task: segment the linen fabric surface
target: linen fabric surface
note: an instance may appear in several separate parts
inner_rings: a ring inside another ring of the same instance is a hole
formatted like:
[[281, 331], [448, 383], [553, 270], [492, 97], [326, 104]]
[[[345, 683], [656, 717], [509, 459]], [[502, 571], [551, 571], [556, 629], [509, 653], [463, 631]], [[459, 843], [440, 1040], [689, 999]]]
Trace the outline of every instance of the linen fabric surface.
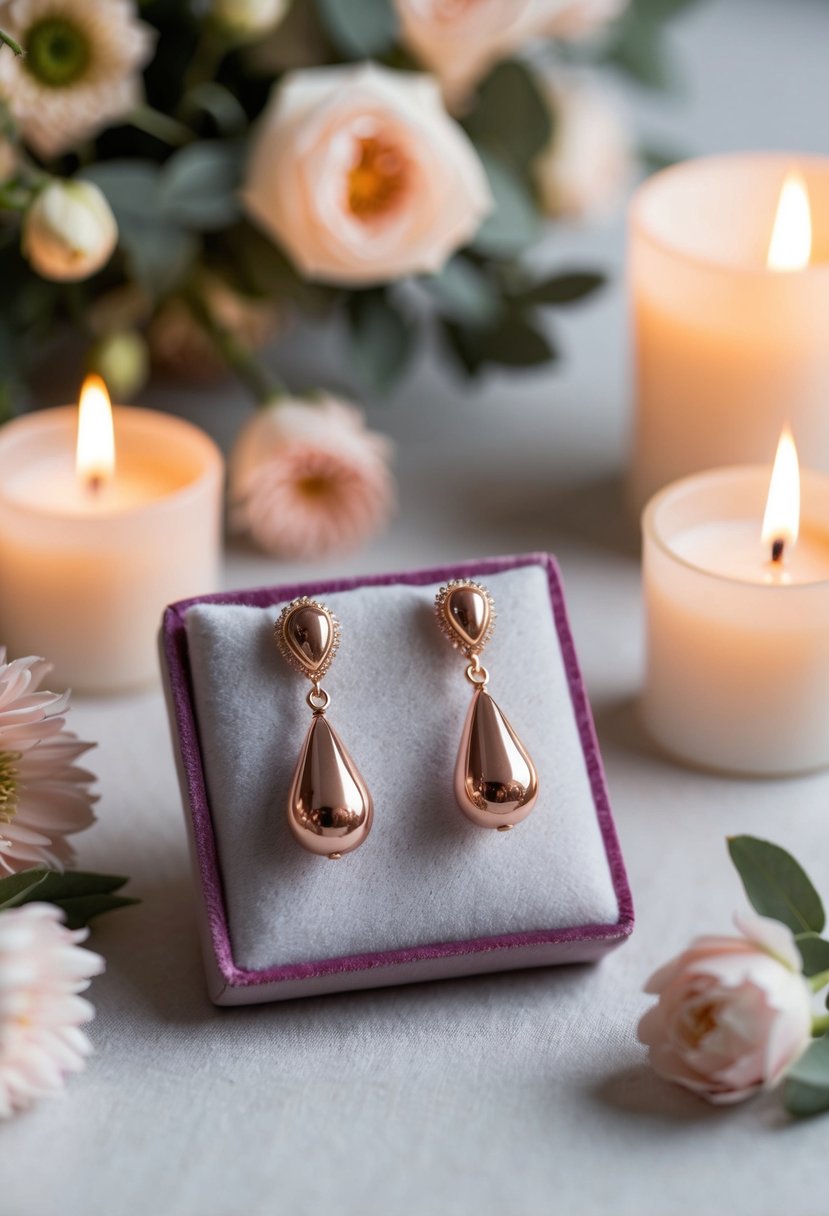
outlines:
[[[635, 530], [625, 531], [618, 490], [630, 405], [622, 278], [622, 218], [607, 233], [558, 231], [545, 267], [585, 261], [611, 270], [611, 285], [601, 299], [554, 321], [568, 353], [555, 375], [484, 376], [469, 395], [458, 391], [423, 357], [392, 406], [371, 407], [371, 424], [392, 433], [397, 444], [402, 508], [390, 534], [352, 559], [286, 565], [239, 550], [230, 555], [222, 586], [238, 588], [452, 562], [467, 554], [554, 549], [565, 573], [569, 613], [596, 720], [615, 815], [636, 900], [637, 926], [630, 942], [596, 966], [547, 968], [232, 1009], [212, 1006], [205, 992], [185, 831], [161, 691], [108, 700], [74, 698], [69, 722], [81, 737], [100, 741], [87, 762], [100, 778], [99, 822], [77, 839], [81, 868], [128, 875], [139, 905], [95, 921], [90, 943], [108, 962], [88, 993], [98, 1013], [89, 1030], [96, 1053], [65, 1094], [0, 1128], [1, 1216], [321, 1216], [726, 1216], [825, 1216], [827, 1117], [790, 1124], [775, 1092], [733, 1109], [715, 1108], [654, 1076], [636, 1039], [636, 1022], [654, 1000], [640, 991], [647, 976], [700, 933], [722, 934], [745, 899], [725, 847], [725, 835], [745, 832], [777, 841], [803, 861], [824, 896], [829, 894], [829, 773], [782, 781], [737, 781], [681, 768], [661, 757], [642, 735], [634, 705], [643, 678], [641, 580]], [[721, 0], [689, 7], [670, 33], [688, 87], [681, 100], [649, 99], [641, 128], [688, 152], [775, 146], [829, 153], [826, 105], [829, 7], [824, 0]], [[287, 384], [342, 383], [345, 355], [316, 331], [303, 346], [292, 329], [279, 357]], [[230, 441], [245, 402], [224, 387], [186, 395], [191, 418]], [[362, 742], [344, 711], [342, 673], [354, 638], [349, 630], [329, 682], [332, 719], [365, 770]], [[512, 701], [492, 649], [492, 691], [521, 731], [524, 700]], [[445, 659], [455, 690], [465, 688], [460, 661], [447, 645]], [[165, 384], [155, 399], [165, 409], [185, 396]], [[381, 838], [380, 810], [365, 851]], [[494, 644], [508, 623], [502, 603]]]
[[539, 772], [540, 794], [529, 819], [507, 834], [479, 829], [464, 819], [454, 800], [453, 775], [460, 734], [473, 691], [464, 677], [465, 660], [436, 628], [433, 604], [439, 585], [366, 586], [321, 597], [341, 621], [343, 641], [323, 685], [332, 697], [328, 713], [372, 792], [376, 808], [373, 830], [363, 847], [332, 865], [303, 851], [289, 834], [285, 808], [293, 770], [312, 715], [304, 699], [310, 684], [289, 667], [276, 648], [273, 627], [282, 605], [267, 608], [205, 603], [188, 609], [186, 627], [200, 741], [236, 964], [251, 969], [502, 934], [617, 922], [619, 908], [593, 798], [552, 610], [546, 570], [537, 564], [486, 576], [499, 617], [483, 659], [491, 674], [490, 689], [531, 754]]

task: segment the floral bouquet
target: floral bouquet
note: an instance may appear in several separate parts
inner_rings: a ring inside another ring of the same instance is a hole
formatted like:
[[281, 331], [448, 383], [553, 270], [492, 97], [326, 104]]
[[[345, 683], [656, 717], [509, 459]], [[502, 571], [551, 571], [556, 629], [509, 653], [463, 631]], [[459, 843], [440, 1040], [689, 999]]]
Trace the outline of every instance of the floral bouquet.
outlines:
[[[593, 270], [536, 275], [526, 254], [541, 238], [548, 217], [577, 217], [611, 200], [632, 169], [631, 141], [613, 102], [585, 74], [585, 60], [615, 65], [651, 85], [663, 84], [662, 26], [686, 0], [251, 0], [0, 0], [0, 342], [1, 407], [10, 414], [54, 335], [69, 328], [83, 335], [89, 362], [121, 400], [136, 394], [152, 368], [197, 380], [228, 364], [272, 414], [281, 387], [256, 353], [293, 313], [318, 321], [334, 314], [346, 328], [351, 375], [367, 392], [385, 393], [404, 370], [423, 333], [432, 328], [462, 373], [474, 375], [487, 364], [530, 367], [556, 358], [542, 310], [584, 297], [602, 281]], [[326, 421], [273, 416], [248, 439], [231, 483], [236, 521], [272, 550], [314, 551], [362, 536], [381, 519], [391, 496], [384, 441], [364, 434], [359, 414], [329, 399]], [[250, 453], [263, 447], [283, 453], [291, 444], [294, 455], [276, 472]], [[275, 527], [276, 508], [300, 521], [309, 527]]]

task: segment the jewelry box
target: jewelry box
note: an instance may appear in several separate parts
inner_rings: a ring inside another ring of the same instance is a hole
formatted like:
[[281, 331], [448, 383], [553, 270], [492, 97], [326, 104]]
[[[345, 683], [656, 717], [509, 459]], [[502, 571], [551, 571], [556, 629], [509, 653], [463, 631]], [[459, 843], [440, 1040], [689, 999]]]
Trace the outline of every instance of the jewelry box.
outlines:
[[[633, 909], [592, 719], [570, 632], [558, 567], [548, 554], [476, 560], [437, 569], [207, 595], [169, 606], [161, 630], [162, 665], [185, 814], [200, 894], [200, 921], [210, 997], [218, 1004], [242, 1004], [547, 965], [594, 961], [623, 942], [633, 929]], [[330, 715], [371, 790], [375, 808], [372, 832], [361, 848], [335, 862], [300, 849], [289, 830], [286, 808], [293, 769], [308, 722], [304, 680], [281, 660], [273, 628], [284, 606], [303, 594], [325, 601], [340, 621], [342, 635], [337, 660], [325, 680]], [[539, 792], [534, 812], [510, 832], [485, 831], [462, 816], [455, 802], [452, 775], [470, 692], [435, 622], [434, 600], [441, 583], [458, 578], [482, 581], [493, 595], [498, 617], [486, 659], [499, 700], [530, 751], [538, 770]]]

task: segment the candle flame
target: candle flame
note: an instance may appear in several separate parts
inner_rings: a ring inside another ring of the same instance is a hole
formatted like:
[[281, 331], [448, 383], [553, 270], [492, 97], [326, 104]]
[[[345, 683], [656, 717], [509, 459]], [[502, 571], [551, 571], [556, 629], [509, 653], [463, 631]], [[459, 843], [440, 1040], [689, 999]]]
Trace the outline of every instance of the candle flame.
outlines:
[[797, 542], [800, 519], [800, 481], [797, 451], [791, 431], [787, 424], [783, 430], [779, 441], [771, 478], [762, 529], [762, 543], [771, 547], [773, 560], [781, 561], [785, 546], [792, 546]]
[[800, 270], [807, 266], [811, 257], [812, 234], [810, 203], [806, 182], [799, 172], [793, 171], [788, 174], [782, 186], [767, 257], [767, 265], [770, 270], [783, 272]]
[[89, 375], [81, 390], [76, 455], [76, 470], [78, 478], [89, 487], [96, 490], [112, 479], [115, 468], [115, 447], [112, 410], [108, 393], [103, 381], [98, 375]]

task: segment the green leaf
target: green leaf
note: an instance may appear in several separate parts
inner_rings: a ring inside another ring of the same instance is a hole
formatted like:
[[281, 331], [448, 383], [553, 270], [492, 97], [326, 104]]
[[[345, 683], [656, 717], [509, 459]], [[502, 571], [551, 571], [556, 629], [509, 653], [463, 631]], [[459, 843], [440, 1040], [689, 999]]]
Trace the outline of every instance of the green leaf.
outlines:
[[451, 350], [468, 374], [475, 376], [485, 365], [492, 364], [514, 367], [536, 366], [553, 360], [558, 356], [555, 348], [545, 334], [535, 327], [531, 320], [520, 314], [514, 314], [506, 317], [502, 323], [493, 329], [482, 329], [464, 326], [450, 321], [444, 321], [443, 331]]
[[728, 838], [729, 854], [740, 876], [749, 900], [757, 912], [786, 924], [796, 935], [806, 932], [820, 933], [824, 929], [825, 915], [820, 898], [809, 878], [793, 857], [780, 847], [766, 841], [745, 835]]
[[135, 161], [109, 161], [84, 169], [82, 176], [98, 184], [112, 206], [119, 228], [119, 242], [125, 253], [131, 274], [151, 296], [158, 297], [170, 292], [186, 278], [199, 251], [198, 241], [190, 232], [164, 214], [161, 195], [162, 171], [153, 162]]
[[504, 322], [487, 336], [486, 361], [512, 367], [528, 367], [546, 363], [555, 357], [555, 350], [546, 335], [529, 319], [519, 314], [514, 314], [507, 317]]
[[494, 209], [484, 221], [472, 243], [472, 248], [485, 255], [497, 258], [511, 258], [521, 253], [538, 239], [542, 230], [542, 224], [533, 200], [520, 178], [509, 168], [495, 157], [479, 149], [480, 155], [488, 178], [494, 201]]
[[65, 914], [67, 928], [74, 929], [84, 927], [94, 918], [105, 913], [129, 906], [137, 905], [140, 901], [136, 899], [117, 895], [98, 894], [64, 899], [55, 899], [50, 901], [62, 908]]
[[114, 212], [121, 228], [124, 222], [137, 221], [145, 225], [156, 207], [160, 169], [154, 162], [137, 160], [109, 160], [86, 168], [78, 176], [94, 183], [102, 190]]
[[538, 87], [534, 76], [524, 63], [508, 61], [498, 65], [479, 88], [477, 102], [465, 124], [470, 135], [476, 143], [491, 150], [503, 161], [524, 170], [548, 143], [552, 135], [553, 123], [551, 111]]
[[26, 898], [34, 898], [31, 894], [44, 880], [50, 871], [42, 869], [31, 869], [0, 879], [0, 909], [15, 906], [19, 903], [26, 902]]
[[392, 47], [397, 37], [398, 21], [392, 0], [336, 0], [316, 0], [316, 7], [326, 31], [337, 49], [347, 58], [360, 58], [382, 55]]
[[803, 959], [803, 972], [808, 978], [829, 970], [829, 942], [820, 937], [817, 933], [800, 933], [795, 936], [796, 943]]
[[403, 372], [413, 350], [413, 330], [393, 305], [386, 294], [381, 291], [363, 291], [354, 293], [348, 301], [351, 361], [358, 376], [371, 392], [381, 394], [389, 390]]
[[420, 281], [437, 303], [443, 315], [467, 325], [491, 327], [502, 312], [501, 298], [497, 289], [490, 278], [478, 267], [464, 258], [456, 257], [447, 263], [439, 274], [422, 278]]
[[658, 145], [644, 144], [639, 147], [637, 155], [643, 169], [647, 175], [660, 171], [684, 160], [687, 154], [677, 149], [672, 150]]
[[204, 231], [222, 229], [235, 221], [240, 211], [237, 194], [242, 163], [239, 148], [234, 144], [217, 141], [205, 141], [189, 145], [172, 156], [163, 168], [158, 189], [158, 205], [165, 219], [184, 227]]
[[201, 111], [212, 118], [219, 132], [225, 135], [238, 135], [247, 127], [248, 119], [244, 108], [229, 88], [215, 81], [206, 81], [189, 91], [183, 103], [188, 113]]
[[650, 22], [666, 22], [671, 20], [684, 10], [699, 4], [701, 0], [632, 0], [631, 11], [638, 17]]
[[829, 1037], [824, 1037], [811, 1044], [800, 1058], [789, 1070], [783, 1092], [783, 1098], [787, 1111], [798, 1117], [805, 1117], [829, 1111]]
[[605, 283], [605, 276], [599, 273], [589, 272], [570, 272], [556, 275], [537, 283], [517, 293], [516, 297], [522, 304], [530, 306], [561, 306], [581, 300], [592, 294]]
[[138, 900], [116, 894], [128, 881], [126, 877], [77, 871], [60, 872], [41, 869], [32, 869], [0, 880], [0, 909], [19, 906], [34, 901], [53, 903], [64, 910], [69, 928], [83, 927], [92, 918], [105, 912], [138, 903]]
[[193, 234], [175, 226], [160, 224], [148, 225], [143, 232], [133, 229], [128, 232], [122, 232], [122, 241], [133, 276], [153, 297], [160, 297], [171, 292], [186, 279], [199, 254], [199, 241]]
[[660, 24], [639, 17], [632, 12], [618, 27], [615, 39], [604, 57], [623, 70], [639, 84], [654, 90], [669, 91], [675, 87], [675, 78], [671, 68]]
[[242, 222], [226, 235], [226, 244], [231, 258], [224, 270], [226, 276], [245, 294], [264, 296], [275, 301], [284, 300], [296, 306], [302, 312], [318, 318], [327, 314], [339, 294], [337, 289], [306, 280], [277, 246], [247, 222]]

